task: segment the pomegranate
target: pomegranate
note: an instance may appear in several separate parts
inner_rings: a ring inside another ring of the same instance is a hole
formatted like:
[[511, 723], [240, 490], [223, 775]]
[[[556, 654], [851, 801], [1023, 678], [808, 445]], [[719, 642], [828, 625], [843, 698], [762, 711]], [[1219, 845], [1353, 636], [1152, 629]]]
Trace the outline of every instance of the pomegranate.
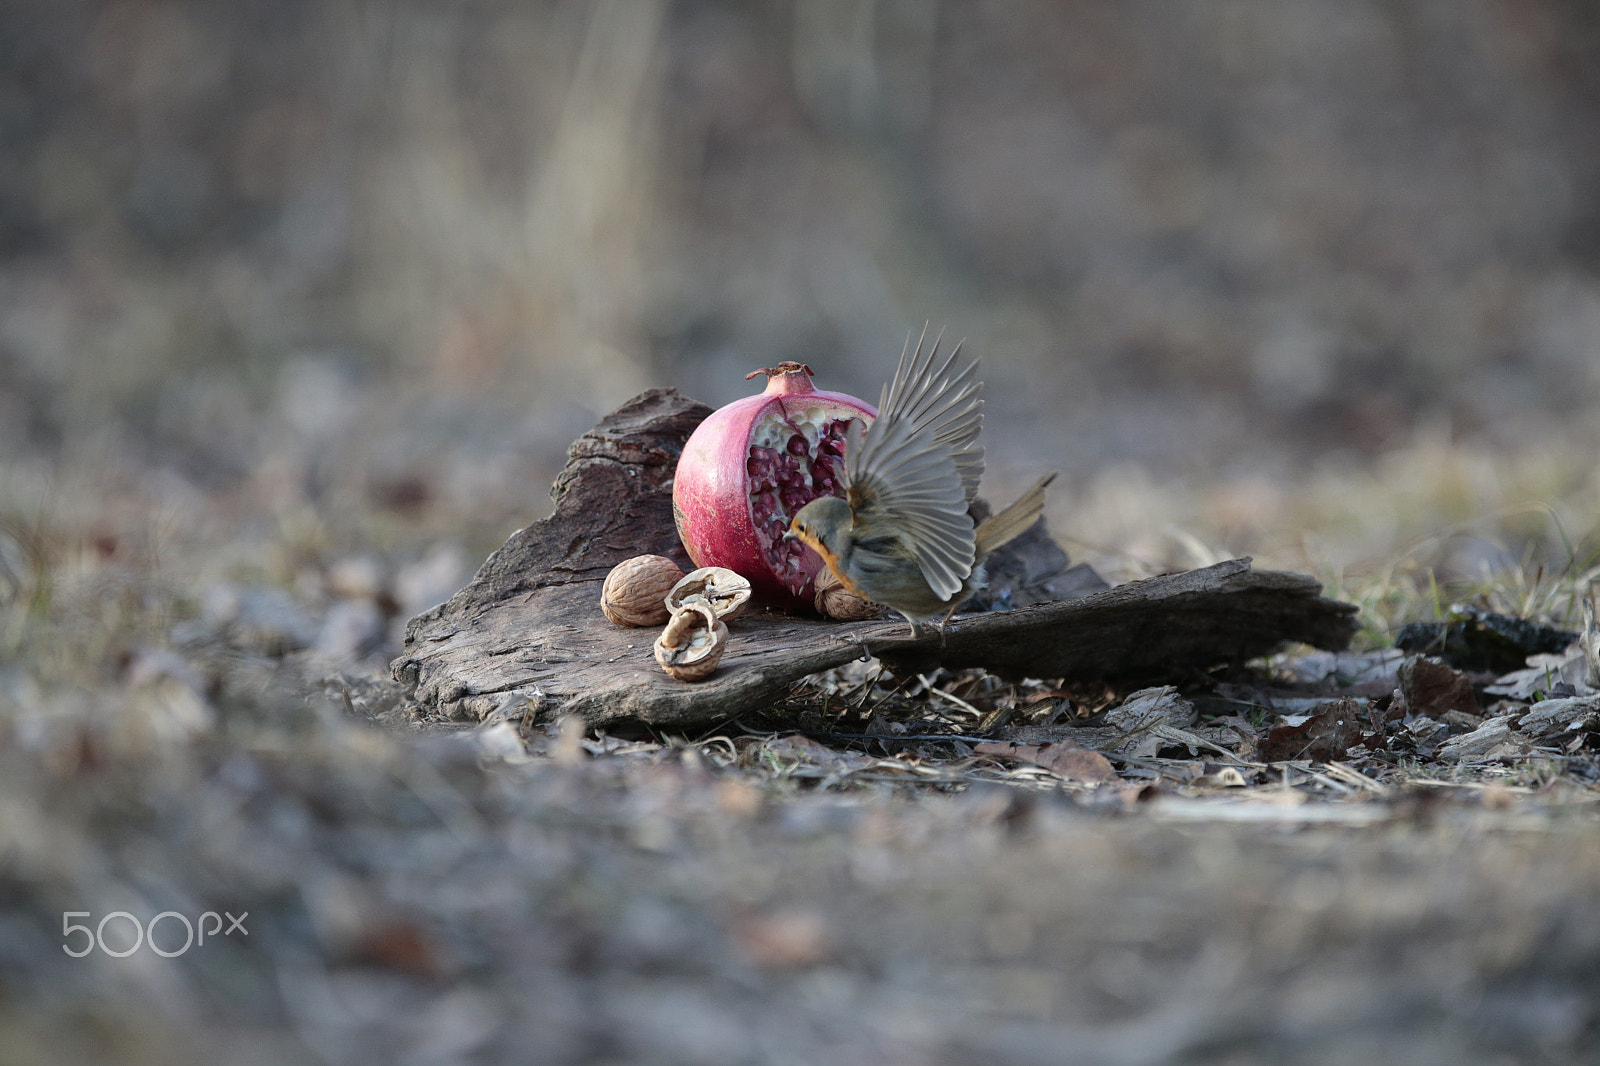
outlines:
[[780, 607], [811, 607], [812, 582], [822, 561], [799, 541], [783, 541], [791, 516], [814, 497], [840, 495], [846, 432], [852, 419], [871, 425], [877, 410], [860, 399], [841, 393], [815, 390], [809, 366], [787, 361], [775, 368], [753, 371], [746, 379], [765, 374], [769, 380], [763, 393], [732, 402], [711, 414], [689, 437], [677, 467], [672, 497], [679, 536], [697, 567], [722, 566], [745, 576], [764, 603]]

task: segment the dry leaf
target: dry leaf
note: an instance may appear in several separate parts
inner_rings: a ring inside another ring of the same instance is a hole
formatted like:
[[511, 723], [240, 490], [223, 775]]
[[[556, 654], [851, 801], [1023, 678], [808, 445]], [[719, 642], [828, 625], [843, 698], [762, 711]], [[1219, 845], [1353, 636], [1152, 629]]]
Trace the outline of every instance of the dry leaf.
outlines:
[[769, 737], [755, 749], [763, 759], [774, 759], [781, 763], [792, 763], [796, 765], [815, 767], [831, 771], [846, 771], [858, 768], [873, 761], [869, 758], [857, 752], [836, 749], [797, 732]]
[[981, 742], [974, 747], [974, 754], [1011, 759], [1039, 766], [1070, 780], [1097, 784], [1117, 780], [1117, 776], [1110, 762], [1100, 753], [1086, 749], [1069, 740], [1035, 745], [1006, 742]]
[[1357, 700], [1346, 698], [1333, 701], [1321, 712], [1296, 725], [1280, 725], [1271, 729], [1260, 745], [1260, 758], [1268, 762], [1276, 762], [1303, 759], [1326, 761], [1342, 758], [1347, 750], [1363, 741], [1360, 704]]
[[1252, 722], [1242, 716], [1218, 716], [1214, 721], [1233, 730], [1240, 738], [1236, 756], [1243, 760], [1255, 759], [1260, 732]]
[[1130, 732], [1142, 728], [1149, 728], [1158, 724], [1180, 729], [1190, 726], [1196, 720], [1196, 712], [1192, 703], [1180, 696], [1174, 686], [1163, 686], [1139, 690], [1127, 696], [1119, 706], [1106, 714], [1106, 722]]
[[1233, 754], [1186, 730], [1198, 717], [1193, 704], [1181, 696], [1173, 686], [1160, 686], [1137, 691], [1124, 699], [1123, 703], [1106, 714], [1105, 719], [1108, 724], [1124, 731], [1115, 750], [1119, 753], [1144, 757], [1154, 757], [1164, 747], [1185, 746], [1194, 755], [1201, 747]]
[[1400, 687], [1412, 712], [1442, 719], [1449, 711], [1458, 711], [1477, 716], [1480, 710], [1472, 684], [1467, 677], [1438, 659], [1427, 657], [1418, 657], [1401, 664], [1398, 673]]
[[1530, 655], [1527, 668], [1503, 675], [1485, 689], [1488, 693], [1523, 700], [1530, 700], [1550, 692], [1558, 685], [1564, 683], [1572, 686], [1572, 691], [1581, 696], [1594, 694], [1595, 690], [1588, 682], [1589, 666], [1586, 653], [1581, 644], [1576, 644], [1565, 653]]

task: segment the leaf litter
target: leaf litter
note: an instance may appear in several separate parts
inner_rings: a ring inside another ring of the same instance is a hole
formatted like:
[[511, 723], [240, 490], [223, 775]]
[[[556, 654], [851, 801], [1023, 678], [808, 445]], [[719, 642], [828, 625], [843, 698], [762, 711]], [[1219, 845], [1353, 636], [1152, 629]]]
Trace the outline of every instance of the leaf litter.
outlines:
[[[1500, 674], [1463, 671], [1437, 657], [1394, 649], [1335, 653], [1295, 648], [1250, 668], [1223, 669], [1184, 684], [1121, 692], [1099, 685], [1073, 687], [1051, 678], [1006, 682], [978, 671], [943, 670], [899, 679], [870, 657], [806, 679], [764, 714], [745, 716], [711, 732], [708, 758], [772, 780], [826, 791], [871, 788], [950, 791], [995, 784], [1058, 791], [1091, 805], [1205, 797], [1236, 803], [1264, 797], [1281, 807], [1290, 791], [1303, 800], [1396, 802], [1424, 791], [1484, 785], [1544, 793], [1560, 788], [1569, 800], [1600, 798], [1600, 687], [1595, 684], [1593, 615], [1561, 652], [1534, 651], [1523, 668]], [[1543, 641], [1557, 629], [1529, 626]]]

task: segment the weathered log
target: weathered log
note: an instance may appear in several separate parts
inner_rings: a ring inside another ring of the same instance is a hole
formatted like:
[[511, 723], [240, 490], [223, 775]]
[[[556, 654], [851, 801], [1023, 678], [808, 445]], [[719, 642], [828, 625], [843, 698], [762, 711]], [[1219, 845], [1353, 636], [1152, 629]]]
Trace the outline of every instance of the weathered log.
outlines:
[[[657, 630], [620, 628], [605, 620], [598, 607], [603, 577], [618, 561], [642, 553], [665, 554], [687, 565], [671, 519], [671, 481], [684, 440], [709, 410], [671, 390], [650, 390], [614, 412], [570, 447], [568, 464], [553, 486], [554, 514], [514, 534], [455, 597], [409, 622], [403, 653], [391, 666], [425, 715], [476, 721], [500, 709], [528, 707], [540, 718], [576, 712], [595, 725], [630, 720], [683, 729], [729, 718], [780, 698], [805, 675], [837, 667], [869, 651], [898, 670], [981, 667], [1000, 675], [1157, 683], [1225, 662], [1247, 660], [1294, 640], [1336, 651], [1346, 646], [1355, 629], [1355, 606], [1320, 597], [1320, 584], [1300, 574], [1252, 570], [1246, 558], [1106, 589], [1086, 567], [1033, 575], [1012, 602], [1029, 603], [1043, 590], [1062, 599], [955, 619], [944, 632], [913, 639], [903, 620], [845, 623], [766, 612], [748, 614], [732, 623], [732, 642], [715, 674], [701, 682], [674, 681], [656, 666], [650, 649]], [[1043, 558], [1067, 561], [1040, 526], [1011, 560], [996, 559], [997, 573], [1026, 573]]]

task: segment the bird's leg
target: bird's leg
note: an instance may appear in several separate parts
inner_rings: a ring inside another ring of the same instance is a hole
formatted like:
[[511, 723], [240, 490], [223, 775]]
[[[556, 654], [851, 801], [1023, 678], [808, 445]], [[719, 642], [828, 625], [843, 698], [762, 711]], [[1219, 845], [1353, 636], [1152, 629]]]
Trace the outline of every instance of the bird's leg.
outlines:
[[941, 650], [945, 649], [946, 643], [946, 628], [952, 619], [957, 609], [961, 602], [959, 598], [950, 605], [950, 607], [938, 624]]

